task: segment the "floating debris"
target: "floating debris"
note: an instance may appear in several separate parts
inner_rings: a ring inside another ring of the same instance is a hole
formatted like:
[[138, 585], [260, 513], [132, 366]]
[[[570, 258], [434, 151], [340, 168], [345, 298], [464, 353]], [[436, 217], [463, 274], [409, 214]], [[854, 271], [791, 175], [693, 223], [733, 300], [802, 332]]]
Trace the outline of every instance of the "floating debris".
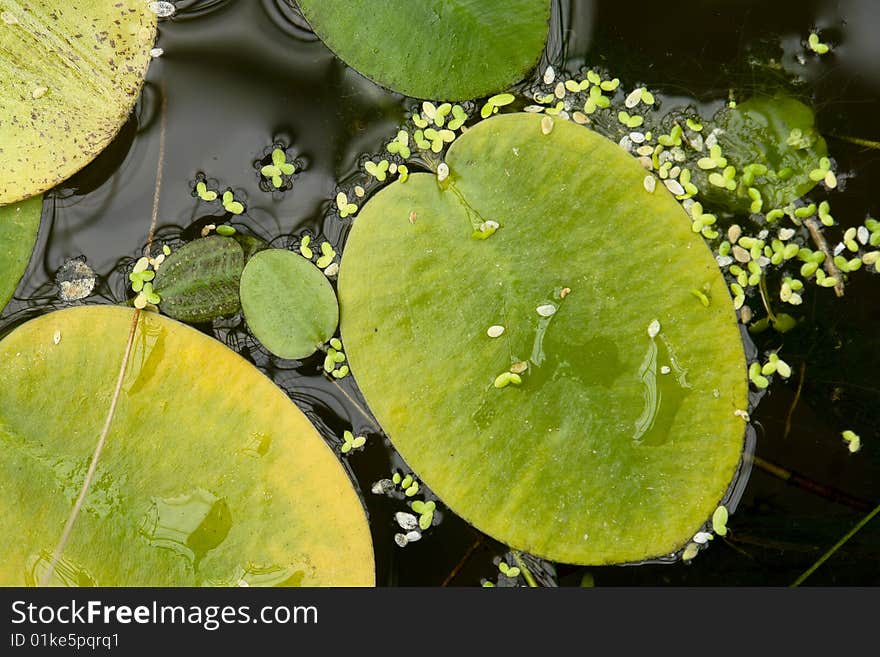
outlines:
[[55, 280], [60, 289], [60, 296], [63, 301], [69, 302], [81, 300], [87, 297], [93, 292], [96, 282], [96, 274], [86, 262], [85, 257], [81, 257], [68, 259], [56, 272]]
[[419, 525], [419, 520], [415, 515], [404, 512], [397, 512], [395, 515], [395, 520], [403, 530], [407, 531], [416, 529]]
[[165, 1], [154, 1], [149, 3], [148, 8], [160, 18], [168, 18], [173, 16], [176, 12], [176, 8], [173, 3]]
[[371, 488], [371, 492], [375, 494], [386, 494], [395, 488], [395, 483], [391, 479], [387, 478], [383, 478], [374, 483]]

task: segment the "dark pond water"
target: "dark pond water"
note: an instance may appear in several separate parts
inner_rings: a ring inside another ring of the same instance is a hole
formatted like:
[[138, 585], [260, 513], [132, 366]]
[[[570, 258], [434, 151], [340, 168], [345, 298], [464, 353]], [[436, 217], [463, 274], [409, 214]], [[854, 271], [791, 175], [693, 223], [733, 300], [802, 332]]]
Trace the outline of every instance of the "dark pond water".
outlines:
[[[55, 273], [69, 258], [84, 257], [99, 275], [99, 286], [87, 303], [125, 301], [127, 282], [122, 270], [144, 247], [151, 214], [163, 98], [166, 102], [167, 145], [159, 211], [159, 238], [168, 241], [195, 236], [209, 218], [190, 192], [200, 172], [248, 199], [248, 217], [239, 226], [276, 245], [288, 245], [306, 230], [341, 246], [343, 225], [328, 212], [339, 181], [356, 172], [362, 154], [378, 152], [403, 120], [411, 101], [374, 85], [335, 59], [284, 0], [199, 0], [178, 2], [178, 16], [160, 23], [159, 45], [165, 53], [152, 64], [143, 96], [113, 145], [86, 169], [47, 196], [38, 246], [15, 298], [0, 317], [0, 335], [36, 315], [60, 306]], [[859, 271], [842, 299], [815, 293], [801, 309], [809, 321], [784, 338], [786, 358], [796, 372], [788, 382], [776, 381], [753, 414], [757, 459], [726, 537], [691, 563], [589, 568], [537, 562], [532, 565], [544, 584], [578, 585], [587, 572], [597, 585], [788, 585], [880, 500], [880, 277]], [[630, 87], [643, 83], [659, 93], [665, 107], [693, 101], [708, 116], [733, 94], [741, 99], [758, 90], [788, 86], [813, 103], [839, 170], [847, 173], [844, 192], [834, 195], [835, 218], [841, 223], [829, 236], [879, 214], [880, 151], [852, 144], [841, 137], [880, 140], [880, 4], [872, 0], [808, 1], [697, 0], [669, 3], [571, 0], [557, 2], [545, 63], [574, 71], [582, 64], [605, 66]], [[394, 512], [405, 509], [402, 501], [370, 493], [372, 483], [405, 466], [371, 420], [322, 375], [318, 356], [301, 362], [272, 359], [235, 319], [201, 327], [244, 355], [282, 387], [335, 447], [345, 429], [372, 436], [365, 451], [343, 460], [364, 494], [374, 538], [380, 585], [474, 585], [499, 573], [493, 561], [507, 550], [442, 508], [442, 522], [404, 550], [394, 545]], [[880, 585], [880, 518], [861, 531], [807, 581], [814, 585]], [[289, 193], [263, 191], [256, 164], [278, 142], [291, 146], [305, 167]], [[798, 62], [804, 36], [817, 27], [835, 44], [832, 55]], [[842, 429], [852, 429], [862, 436], [863, 450], [851, 456], [839, 436]], [[780, 346], [778, 335], [757, 336], [761, 349]], [[349, 397], [361, 400], [349, 376], [341, 384]]]

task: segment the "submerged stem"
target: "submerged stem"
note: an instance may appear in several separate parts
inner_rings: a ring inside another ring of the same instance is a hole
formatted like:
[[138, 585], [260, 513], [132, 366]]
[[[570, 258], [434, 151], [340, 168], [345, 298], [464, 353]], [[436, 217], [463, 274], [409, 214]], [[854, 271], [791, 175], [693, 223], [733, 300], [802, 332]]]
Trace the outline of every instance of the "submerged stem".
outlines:
[[879, 504], [848, 532], [833, 546], [824, 554], [806, 571], [789, 586], [793, 588], [800, 585], [809, 577], [842, 546], [851, 538], [874, 518], [880, 511], [880, 504]]

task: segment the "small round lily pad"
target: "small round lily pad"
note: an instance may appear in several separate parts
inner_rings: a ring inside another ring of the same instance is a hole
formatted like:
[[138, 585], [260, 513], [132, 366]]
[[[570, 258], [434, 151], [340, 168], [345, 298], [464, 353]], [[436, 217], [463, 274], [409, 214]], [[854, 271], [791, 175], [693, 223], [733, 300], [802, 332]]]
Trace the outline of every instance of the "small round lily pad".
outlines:
[[[448, 151], [449, 178], [442, 184], [432, 174], [415, 174], [380, 191], [361, 209], [346, 243], [339, 275], [342, 335], [352, 372], [376, 418], [413, 471], [459, 515], [506, 545], [557, 561], [582, 564], [623, 563], [668, 556], [682, 548], [705, 523], [728, 491], [743, 453], [744, 421], [733, 412], [748, 405], [743, 346], [732, 301], [709, 247], [691, 229], [689, 217], [666, 189], [644, 190], [644, 168], [618, 146], [586, 128], [561, 120], [545, 135], [540, 115], [510, 113], [483, 121], [459, 138]], [[691, 295], [694, 288], [705, 291], [708, 308]], [[500, 224], [491, 235], [479, 229], [490, 221]], [[489, 337], [487, 328], [505, 326], [501, 336]]]
[[[374, 562], [371, 538], [362, 503], [335, 456], [304, 415], [268, 378], [224, 345], [187, 326], [154, 313], [141, 313], [132, 353], [113, 423], [93, 481], [62, 558], [48, 583], [58, 586], [373, 586]], [[51, 557], [81, 486], [112, 397], [134, 311], [122, 307], [94, 306], [61, 310], [23, 324], [0, 343], [0, 555], [0, 585], [35, 585], [47, 574]]]
[[34, 0], [24, 3], [3, 3], [0, 24], [0, 67], [4, 72], [0, 80], [0, 172], [0, 205], [14, 202], [46, 191], [69, 177], [87, 164], [110, 143], [128, 117], [141, 89], [156, 32], [156, 18], [144, 0], [80, 0], [73, 4], [53, 0]]
[[246, 321], [254, 336], [273, 354], [281, 358], [300, 359], [308, 357], [332, 337], [338, 325], [339, 311], [336, 295], [325, 275], [308, 260], [293, 252], [281, 249], [268, 249], [258, 253], [249, 260], [241, 277], [240, 298]]
[[419, 98], [457, 100], [490, 95], [515, 83], [537, 64], [547, 38], [551, 0], [383, 0], [298, 0], [301, 9], [317, 35], [347, 64], [370, 79], [395, 91]]

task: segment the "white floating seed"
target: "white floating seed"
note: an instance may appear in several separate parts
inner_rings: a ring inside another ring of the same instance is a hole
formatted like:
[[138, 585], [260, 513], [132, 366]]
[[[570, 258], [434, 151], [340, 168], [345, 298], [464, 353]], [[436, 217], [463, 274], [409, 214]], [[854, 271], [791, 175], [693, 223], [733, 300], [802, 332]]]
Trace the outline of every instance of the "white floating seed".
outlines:
[[636, 151], [636, 153], [641, 156], [652, 156], [654, 148], [649, 145], [639, 147]]
[[680, 166], [674, 166], [668, 171], [669, 178], [676, 179], [678, 178], [682, 171]]
[[164, 54], [164, 50], [159, 47], [157, 47], [150, 50], [150, 55], [152, 58], [156, 58], [160, 57]]
[[844, 243], [841, 242], [836, 245], [833, 251], [833, 255], [838, 256], [836, 255], [840, 255], [843, 252], [846, 247], [845, 247]]
[[747, 324], [751, 321], [753, 314], [751, 308], [745, 305], [739, 311], [740, 315], [740, 319], [743, 324]]
[[387, 478], [379, 480], [373, 484], [371, 488], [371, 492], [375, 494], [384, 494], [394, 489], [395, 486], [392, 480]]
[[553, 83], [555, 79], [555, 72], [552, 66], [548, 66], [545, 70], [543, 76], [543, 80], [544, 84], [548, 85]]
[[642, 91], [640, 87], [630, 93], [626, 98], [624, 103], [626, 108], [632, 109], [637, 106], [641, 99]]
[[53, 342], [56, 346], [60, 343], [61, 339], [61, 332], [60, 330], [56, 330], [53, 335]]
[[758, 239], [762, 239], [763, 240], [767, 238], [770, 232], [766, 229], [762, 229], [757, 235]]
[[575, 123], [582, 125], [584, 125], [590, 122], [588, 116], [582, 112], [578, 111], [575, 111], [572, 116]]
[[693, 542], [701, 545], [705, 544], [712, 539], [712, 535], [707, 532], [699, 532], [695, 534], [692, 540]]
[[668, 179], [663, 181], [668, 190], [675, 195], [684, 195], [685, 191], [683, 187], [677, 180]]
[[751, 258], [750, 252], [743, 248], [738, 245], [734, 245], [732, 249], [733, 256], [737, 262], [744, 264], [750, 262]]
[[543, 112], [545, 108], [540, 105], [529, 105], [525, 107], [524, 106], [523, 111], [531, 113], [538, 113]]
[[756, 261], [758, 265], [762, 268], [766, 267], [770, 264], [770, 260], [771, 259], [766, 256], [762, 255]]
[[541, 122], [541, 130], [544, 135], [548, 135], [552, 132], [554, 124], [553, 119], [549, 116], [544, 116]]
[[742, 230], [740, 226], [736, 224], [732, 224], [729, 228], [727, 232], [727, 237], [728, 241], [732, 244], [736, 244], [742, 234]]
[[395, 515], [395, 520], [402, 529], [407, 531], [412, 530], [418, 527], [418, 518], [413, 514], [402, 512], [397, 512]]
[[647, 333], [649, 337], [653, 339], [660, 333], [661, 327], [659, 320], [655, 319], [650, 322], [650, 323], [647, 329]]
[[747, 411], [739, 409], [734, 410], [734, 415], [743, 418], [746, 422], [750, 421], [750, 417]]
[[405, 536], [408, 542], [409, 543], [416, 542], [422, 538], [422, 534], [418, 531], [409, 531]]
[[164, 1], [157, 1], [153, 2], [149, 2], [148, 8], [160, 18], [167, 18], [173, 16], [176, 11], [175, 5], [170, 2]]
[[629, 132], [629, 137], [633, 144], [641, 144], [645, 142], [645, 135], [641, 132], [635, 131], [630, 133]]
[[448, 177], [450, 172], [447, 164], [444, 162], [438, 166], [437, 171], [437, 176], [438, 182], [444, 182]]
[[551, 304], [544, 304], [536, 308], [536, 312], [542, 317], [550, 317], [555, 314], [557, 309], [555, 305]]
[[558, 82], [554, 90], [554, 94], [557, 98], [561, 100], [565, 97], [566, 91], [564, 84], [562, 82]]
[[339, 262], [334, 262], [325, 268], [324, 272], [327, 277], [332, 277], [338, 274], [339, 270]]
[[640, 164], [649, 171], [653, 169], [653, 164], [651, 158], [646, 156], [641, 156], [639, 159]]
[[650, 193], [654, 193], [656, 186], [656, 178], [652, 175], [647, 175], [644, 179], [643, 184], [646, 191]]
[[779, 231], [778, 235], [780, 240], [784, 242], [789, 240], [795, 235], [796, 231], [791, 228], [784, 228]]
[[628, 136], [623, 136], [618, 144], [621, 148], [630, 153], [632, 146], [632, 142]]
[[495, 338], [500, 337], [504, 333], [505, 329], [502, 325], [492, 325], [487, 330], [487, 335], [491, 338]]
[[397, 545], [402, 548], [406, 546], [409, 542], [406, 536], [402, 533], [396, 533], [394, 536], [394, 540]]
[[717, 264], [721, 267], [726, 267], [733, 263], [734, 259], [729, 255], [724, 256], [718, 255], [715, 257]]
[[864, 246], [868, 243], [870, 236], [869, 231], [866, 226], [859, 226], [857, 233], [857, 238], [860, 244]]
[[672, 369], [668, 366], [663, 365], [665, 366], [661, 366], [660, 370], [661, 374], [665, 375], [670, 373]]

